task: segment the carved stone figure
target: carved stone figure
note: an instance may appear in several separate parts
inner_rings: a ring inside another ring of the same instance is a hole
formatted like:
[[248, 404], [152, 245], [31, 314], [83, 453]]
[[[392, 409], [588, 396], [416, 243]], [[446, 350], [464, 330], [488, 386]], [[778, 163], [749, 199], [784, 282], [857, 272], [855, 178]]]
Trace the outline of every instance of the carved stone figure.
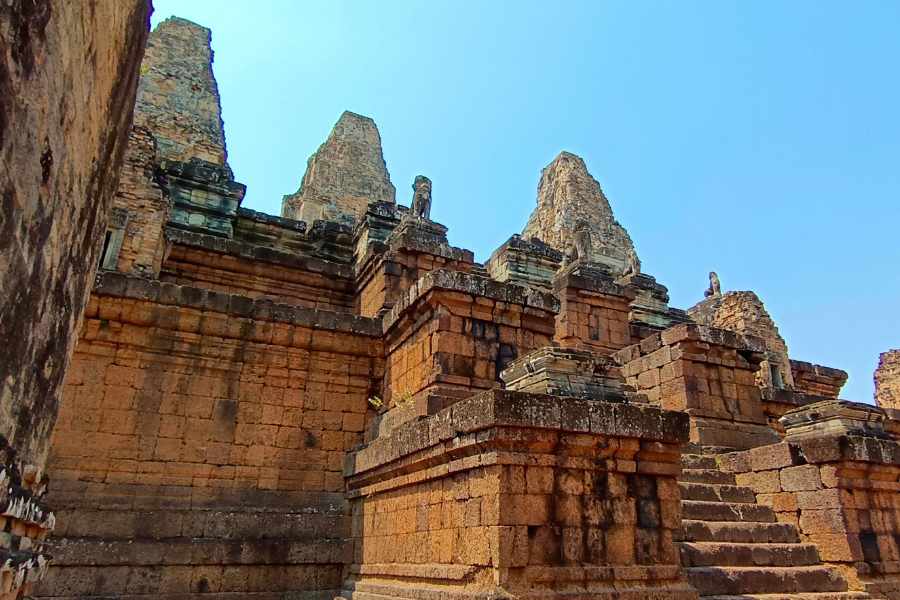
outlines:
[[636, 275], [641, 273], [641, 262], [632, 246], [632, 248], [628, 248], [626, 259], [626, 267], [624, 273], [626, 275]]
[[592, 243], [589, 224], [585, 221], [579, 221], [574, 230], [573, 243], [572, 250], [568, 258], [568, 262], [590, 262], [592, 255]]
[[721, 290], [720, 281], [718, 275], [714, 272], [710, 272], [709, 275], [710, 286], [704, 293], [704, 297], [717, 297], [721, 295]]
[[417, 175], [412, 186], [414, 193], [411, 208], [412, 213], [415, 217], [428, 220], [430, 219], [431, 197], [432, 183], [430, 179], [422, 175]]

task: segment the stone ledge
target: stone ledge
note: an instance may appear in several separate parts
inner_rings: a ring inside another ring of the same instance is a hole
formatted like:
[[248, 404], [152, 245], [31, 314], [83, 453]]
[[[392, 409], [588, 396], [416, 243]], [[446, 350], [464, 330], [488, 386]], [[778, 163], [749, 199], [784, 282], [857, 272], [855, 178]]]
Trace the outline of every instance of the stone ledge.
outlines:
[[[661, 579], [617, 581], [613, 579], [602, 582], [589, 581], [585, 582], [575, 581], [566, 582], [574, 588], [562, 592], [558, 590], [538, 586], [527, 592], [516, 590], [513, 594], [500, 587], [489, 589], [475, 587], [471, 589], [446, 589], [445, 585], [421, 584], [413, 588], [406, 582], [346, 582], [338, 600], [382, 600], [391, 599], [442, 600], [558, 600], [562, 598], [579, 600], [697, 600], [697, 591], [687, 583], [679, 580], [662, 578], [664, 571], [642, 566], [646, 573], [658, 574]], [[527, 573], [549, 572], [546, 567], [525, 567]], [[663, 587], [654, 587], [648, 583], [661, 585]], [[590, 584], [589, 588], [580, 585]]]
[[477, 566], [453, 564], [416, 564], [394, 563], [377, 563], [375, 564], [356, 564], [349, 566], [350, 573], [362, 575], [379, 575], [391, 577], [397, 577], [421, 579], [438, 579], [460, 581], [465, 580], [481, 568]]
[[311, 256], [298, 255], [277, 250], [269, 247], [252, 244], [218, 236], [167, 226], [165, 230], [165, 238], [175, 244], [196, 248], [213, 252], [246, 258], [255, 261], [260, 261], [351, 280], [355, 275], [352, 265], [334, 262]]
[[580, 290], [625, 298], [631, 301], [635, 300], [637, 294], [635, 290], [617, 283], [612, 275], [603, 269], [591, 264], [573, 263], [572, 265], [562, 268], [554, 278], [552, 283], [554, 291], [559, 293], [568, 288], [574, 288]]
[[739, 334], [729, 330], [691, 323], [682, 323], [668, 328], [658, 333], [645, 338], [641, 342], [622, 349], [612, 355], [622, 366], [641, 356], [649, 354], [662, 347], [676, 344], [682, 342], [693, 342], [711, 344], [756, 353], [765, 353], [765, 342], [760, 338], [754, 336]]
[[650, 406], [577, 399], [494, 389], [461, 401], [429, 417], [406, 423], [384, 438], [379, 438], [349, 457], [345, 469], [345, 476], [355, 476], [462, 435], [497, 427], [511, 427], [552, 430], [575, 433], [585, 433], [671, 443], [682, 443], [687, 441], [689, 433], [689, 416], [683, 413], [664, 410]]
[[275, 535], [268, 537], [262, 532], [263, 537], [256, 539], [230, 539], [195, 537], [167, 538], [158, 540], [141, 538], [112, 540], [104, 538], [79, 538], [63, 537], [54, 539], [53, 567], [68, 566], [203, 566], [212, 563], [223, 566], [238, 565], [261, 565], [346, 564], [351, 562], [351, 548], [343, 535], [335, 538], [287, 538]]
[[438, 269], [425, 274], [400, 297], [394, 307], [383, 318], [383, 332], [387, 333], [409, 307], [432, 290], [446, 290], [459, 292], [477, 297], [484, 297], [502, 302], [535, 308], [555, 313], [559, 311], [559, 300], [551, 294], [513, 284], [500, 282], [468, 273]]
[[261, 223], [273, 225], [303, 233], [307, 233], [307, 223], [303, 221], [298, 221], [288, 218], [268, 214], [243, 207], [239, 207], [237, 211], [237, 217], [246, 219]]
[[796, 391], [785, 389], [762, 388], [761, 392], [763, 402], [769, 403], [782, 404], [797, 407], [802, 407], [811, 404], [833, 399], [829, 397], [804, 393]]
[[374, 337], [382, 337], [381, 321], [375, 319], [319, 309], [312, 309], [275, 303], [267, 299], [253, 299], [241, 295], [221, 293], [189, 286], [184, 286], [108, 271], [99, 274], [93, 290], [94, 294], [101, 297], [126, 298], [220, 313], [262, 321], [277, 322], [319, 329], [347, 332]]
[[841, 461], [850, 461], [888, 465], [900, 465], [900, 442], [894, 440], [877, 437], [854, 435], [834, 435], [830, 436], [799, 440], [790, 444], [798, 447], [802, 457], [808, 463], [814, 464]]
[[800, 360], [790, 359], [790, 365], [793, 370], [811, 373], [829, 378], [839, 379], [846, 381], [848, 377], [848, 373], [840, 369], [816, 364]]

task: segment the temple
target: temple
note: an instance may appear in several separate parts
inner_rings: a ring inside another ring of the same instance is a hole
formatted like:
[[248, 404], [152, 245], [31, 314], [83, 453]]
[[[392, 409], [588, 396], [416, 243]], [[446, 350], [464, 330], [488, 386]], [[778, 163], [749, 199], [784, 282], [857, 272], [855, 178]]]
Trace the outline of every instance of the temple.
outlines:
[[375, 600], [587, 599], [618, 600], [900, 598], [900, 393], [897, 355], [885, 355], [880, 407], [839, 400], [846, 372], [794, 359], [760, 298], [751, 291], [723, 291], [717, 274], [693, 307], [670, 307], [667, 288], [643, 268], [633, 241], [582, 158], [563, 151], [541, 172], [534, 211], [525, 226], [479, 264], [471, 251], [448, 244], [446, 227], [430, 219], [432, 202], [442, 203], [440, 181], [391, 182], [375, 121], [346, 111], [308, 162], [297, 192], [285, 194], [280, 217], [242, 207], [245, 188], [229, 166], [208, 28], [170, 17], [149, 34], [133, 116], [94, 284], [64, 386], [47, 465], [54, 532], [47, 542], [53, 566], [32, 593], [39, 598]]

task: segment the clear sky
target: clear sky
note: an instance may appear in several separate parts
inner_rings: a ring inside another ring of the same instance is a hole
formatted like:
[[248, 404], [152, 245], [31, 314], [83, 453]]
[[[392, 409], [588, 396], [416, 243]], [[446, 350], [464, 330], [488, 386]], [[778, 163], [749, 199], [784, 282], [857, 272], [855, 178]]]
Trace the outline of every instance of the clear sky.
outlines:
[[851, 375], [842, 397], [871, 402], [873, 372], [880, 352], [900, 345], [900, 199], [900, 2], [607, 1], [531, 2], [457, 0], [443, 1], [155, 0], [154, 24], [173, 13], [211, 28], [231, 166], [248, 188], [245, 207], [278, 215], [282, 195], [297, 191], [308, 159], [345, 109], [374, 117], [381, 133], [386, 161], [400, 202], [408, 205], [414, 175], [425, 174], [434, 181], [432, 218], [449, 226], [451, 243], [473, 249], [480, 262], [524, 224], [533, 207], [540, 170], [564, 149], [581, 155], [609, 198], [618, 220], [629, 230], [647, 272], [669, 287], [672, 306], [687, 308], [702, 298], [709, 269], [718, 271], [724, 290], [754, 289], [764, 300], [795, 358], [843, 368]]

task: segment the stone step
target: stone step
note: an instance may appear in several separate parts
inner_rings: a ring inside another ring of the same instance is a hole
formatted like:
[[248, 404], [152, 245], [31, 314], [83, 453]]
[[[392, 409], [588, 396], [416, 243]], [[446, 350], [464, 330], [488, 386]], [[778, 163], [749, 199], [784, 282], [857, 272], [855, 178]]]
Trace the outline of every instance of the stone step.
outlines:
[[811, 544], [795, 543], [731, 543], [709, 542], [684, 542], [679, 545], [682, 563], [686, 567], [727, 566], [775, 566], [780, 567], [813, 565], [821, 563], [815, 546]]
[[820, 565], [814, 566], [784, 567], [691, 567], [686, 569], [688, 580], [699, 592], [701, 596], [720, 595], [767, 594], [794, 594], [810, 592], [840, 592], [847, 591], [846, 581], [836, 569]]
[[796, 543], [800, 542], [798, 531], [794, 525], [787, 523], [753, 523], [728, 521], [720, 522], [701, 520], [683, 519], [682, 523], [681, 540], [689, 542], [752, 543]]
[[684, 469], [718, 469], [716, 458], [714, 456], [698, 454], [683, 454], [681, 461]]
[[708, 600], [867, 600], [872, 599], [870, 595], [864, 592], [805, 592], [801, 594], [751, 594], [702, 596]]
[[742, 503], [756, 503], [756, 496], [751, 488], [726, 484], [706, 484], [698, 483], [680, 482], [679, 487], [681, 491], [681, 496], [683, 500], [695, 500], [700, 501]]
[[694, 483], [719, 484], [723, 484], [736, 485], [734, 474], [725, 472], [715, 469], [683, 469], [681, 474], [678, 479], [683, 482]]
[[757, 504], [743, 503], [713, 502], [682, 500], [682, 518], [691, 520], [712, 521], [734, 521], [758, 523], [773, 523], [777, 521], [776, 516], [771, 507]]

